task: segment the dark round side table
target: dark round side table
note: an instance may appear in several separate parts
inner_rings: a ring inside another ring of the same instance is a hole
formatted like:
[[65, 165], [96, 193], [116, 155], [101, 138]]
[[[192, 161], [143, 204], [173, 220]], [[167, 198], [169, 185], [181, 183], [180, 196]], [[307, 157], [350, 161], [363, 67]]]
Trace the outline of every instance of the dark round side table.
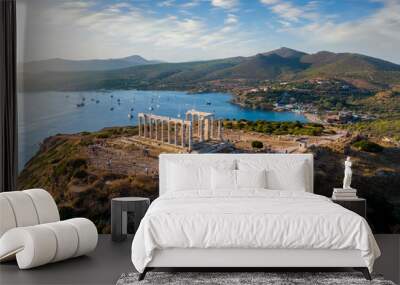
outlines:
[[137, 230], [139, 226], [141, 220], [144, 216], [150, 204], [150, 199], [141, 197], [122, 197], [118, 198], [113, 198], [111, 201], [111, 225], [112, 241], [122, 241], [126, 239], [128, 232], [127, 234], [128, 213], [133, 214], [134, 226], [134, 234]]

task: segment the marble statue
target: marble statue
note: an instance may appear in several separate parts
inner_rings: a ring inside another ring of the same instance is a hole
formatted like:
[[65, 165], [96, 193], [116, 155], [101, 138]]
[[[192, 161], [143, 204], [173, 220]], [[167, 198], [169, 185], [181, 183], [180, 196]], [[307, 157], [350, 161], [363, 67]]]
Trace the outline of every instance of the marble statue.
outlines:
[[344, 164], [345, 164], [344, 178], [343, 181], [343, 189], [352, 189], [350, 185], [351, 185], [352, 175], [352, 171], [351, 167], [352, 165], [351, 158], [348, 156]]

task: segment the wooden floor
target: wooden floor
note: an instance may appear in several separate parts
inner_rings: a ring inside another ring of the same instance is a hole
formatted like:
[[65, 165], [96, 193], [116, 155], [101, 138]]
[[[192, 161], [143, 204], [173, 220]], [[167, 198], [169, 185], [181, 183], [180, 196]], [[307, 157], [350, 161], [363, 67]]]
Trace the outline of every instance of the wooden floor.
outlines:
[[[97, 249], [89, 255], [29, 270], [19, 270], [15, 262], [4, 263], [0, 265], [0, 285], [27, 284], [100, 284], [115, 284], [119, 277], [122, 273], [135, 271], [130, 258], [130, 250], [132, 237], [125, 241], [120, 243], [112, 242], [109, 235], [100, 235]], [[400, 284], [400, 235], [375, 235], [382, 252], [382, 257], [376, 261], [375, 272], [383, 274], [385, 278]]]

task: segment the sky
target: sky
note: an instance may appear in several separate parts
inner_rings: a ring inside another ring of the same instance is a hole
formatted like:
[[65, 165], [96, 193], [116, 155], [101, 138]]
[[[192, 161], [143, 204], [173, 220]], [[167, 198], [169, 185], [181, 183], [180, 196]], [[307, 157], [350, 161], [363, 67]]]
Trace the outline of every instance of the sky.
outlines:
[[236, 56], [248, 56], [272, 50], [283, 46], [311, 53], [323, 50], [338, 52], [351, 52], [360, 53], [384, 59], [400, 64], [400, 0], [206, 0], [54, 0], [17, 0], [19, 55], [20, 61], [27, 61], [54, 58], [76, 59], [117, 58], [133, 55], [140, 55], [147, 59], [154, 59], [172, 62], [203, 60]]

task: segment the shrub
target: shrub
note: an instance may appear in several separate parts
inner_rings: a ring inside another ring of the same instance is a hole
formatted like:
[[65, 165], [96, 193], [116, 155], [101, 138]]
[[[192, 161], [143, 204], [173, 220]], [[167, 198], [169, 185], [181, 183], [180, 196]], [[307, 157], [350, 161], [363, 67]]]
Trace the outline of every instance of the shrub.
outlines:
[[262, 142], [260, 141], [252, 141], [251, 146], [254, 148], [262, 149], [264, 147]]
[[73, 176], [74, 178], [83, 179], [87, 177], [88, 175], [88, 173], [84, 170], [77, 169], [74, 173]]
[[80, 142], [79, 144], [82, 146], [88, 146], [94, 144], [94, 143], [93, 139], [87, 138], [83, 138]]
[[232, 122], [227, 121], [229, 122], [224, 122], [224, 127], [228, 129], [232, 129], [233, 127], [233, 126]]
[[112, 136], [108, 133], [104, 132], [103, 133], [99, 133], [97, 136], [97, 138], [102, 139], [110, 138]]
[[87, 164], [87, 163], [86, 159], [82, 158], [74, 158], [76, 159], [72, 159], [68, 160], [67, 165], [69, 167], [73, 169], [74, 169], [78, 168], [82, 166], [86, 166]]
[[67, 174], [68, 171], [67, 166], [65, 162], [63, 162], [56, 164], [53, 168], [53, 175], [56, 177], [62, 176]]
[[376, 152], [381, 152], [383, 149], [384, 148], [380, 145], [370, 141], [366, 140], [359, 140], [352, 145], [359, 150], [369, 152], [378, 153]]

